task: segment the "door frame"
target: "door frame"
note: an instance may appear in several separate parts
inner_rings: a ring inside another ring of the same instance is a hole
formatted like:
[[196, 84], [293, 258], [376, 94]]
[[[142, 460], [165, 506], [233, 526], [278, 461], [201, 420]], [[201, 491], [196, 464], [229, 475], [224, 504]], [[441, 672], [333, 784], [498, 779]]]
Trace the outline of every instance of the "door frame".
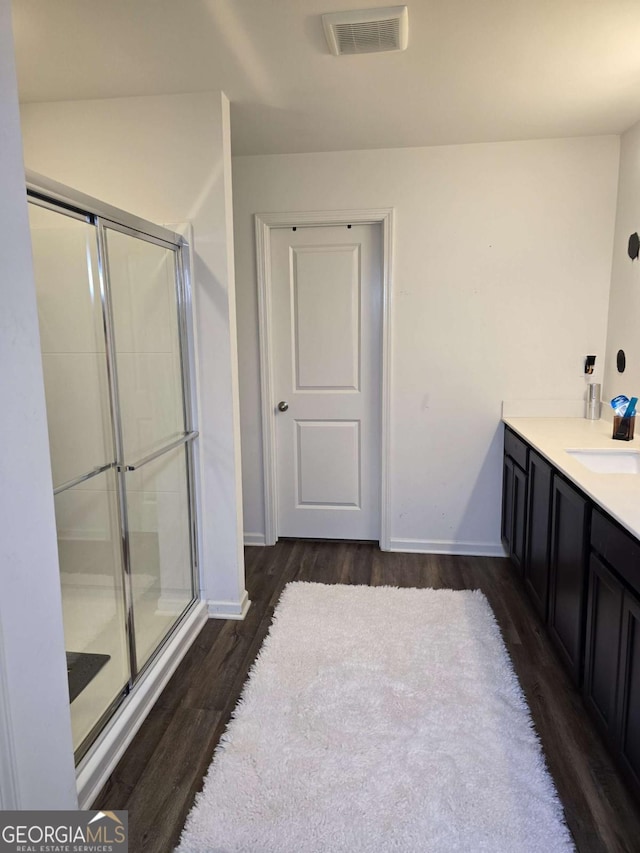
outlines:
[[272, 292], [271, 269], [271, 229], [300, 227], [322, 227], [355, 224], [381, 224], [383, 252], [382, 264], [381, 395], [380, 536], [379, 543], [381, 550], [390, 550], [390, 481], [392, 341], [391, 328], [394, 215], [394, 208], [263, 213], [254, 214], [257, 269], [262, 434], [265, 529], [265, 545], [274, 545], [277, 540], [277, 515], [278, 506], [276, 440], [275, 423], [273, 415], [275, 409], [273, 331], [271, 303]]

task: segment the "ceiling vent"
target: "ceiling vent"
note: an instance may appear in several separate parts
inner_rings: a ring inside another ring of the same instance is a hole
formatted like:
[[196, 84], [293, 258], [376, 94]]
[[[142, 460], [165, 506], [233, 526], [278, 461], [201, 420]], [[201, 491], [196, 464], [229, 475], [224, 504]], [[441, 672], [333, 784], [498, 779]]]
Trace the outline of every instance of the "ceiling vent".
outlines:
[[322, 15], [325, 34], [330, 50], [335, 55], [342, 55], [405, 50], [408, 43], [408, 11], [406, 5], [328, 14]]

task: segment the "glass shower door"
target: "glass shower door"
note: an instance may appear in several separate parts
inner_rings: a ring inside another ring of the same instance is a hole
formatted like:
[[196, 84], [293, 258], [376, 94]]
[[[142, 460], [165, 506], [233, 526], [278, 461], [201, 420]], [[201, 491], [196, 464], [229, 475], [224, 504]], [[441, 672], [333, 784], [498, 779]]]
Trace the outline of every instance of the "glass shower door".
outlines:
[[56, 185], [51, 196], [37, 188], [29, 188], [30, 220], [55, 504], [71, 716], [76, 761], [80, 761], [172, 634], [196, 602], [196, 523], [194, 489], [194, 443], [187, 335], [188, 295], [182, 263], [185, 244], [178, 235], [148, 222]]
[[136, 669], [142, 670], [193, 598], [192, 567], [194, 560], [194, 550], [190, 480], [192, 471], [190, 417], [186, 384], [188, 380], [181, 343], [179, 259], [176, 248], [133, 231], [108, 225], [105, 230], [114, 347], [118, 381], [120, 448], [123, 501], [125, 507], [128, 544], [128, 575], [131, 583]]
[[126, 628], [119, 512], [116, 489], [115, 460], [101, 292], [99, 287], [96, 229], [89, 217], [30, 203], [29, 210], [56, 514], [64, 626], [74, 746], [77, 752], [88, 741], [123, 694], [131, 678]]

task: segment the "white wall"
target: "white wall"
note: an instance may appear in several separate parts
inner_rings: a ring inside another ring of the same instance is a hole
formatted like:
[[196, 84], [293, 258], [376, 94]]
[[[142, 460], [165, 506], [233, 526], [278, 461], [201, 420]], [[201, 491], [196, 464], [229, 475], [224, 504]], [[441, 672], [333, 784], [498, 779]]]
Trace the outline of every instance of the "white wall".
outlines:
[[391, 535], [393, 548], [469, 553], [502, 553], [499, 543], [502, 434], [500, 422], [502, 399], [580, 399], [584, 392], [583, 360], [586, 353], [604, 354], [618, 160], [618, 137], [610, 137], [300, 155], [237, 157], [233, 162], [245, 530], [255, 542], [264, 531], [255, 255], [252, 216], [255, 212], [392, 207], [397, 211], [392, 316], [393, 354], [392, 386]]
[[[640, 310], [640, 260], [631, 261], [627, 252], [629, 236], [635, 232], [640, 233], [640, 122], [621, 136], [618, 202], [614, 242], [607, 342], [607, 354], [602, 396], [605, 403], [619, 393], [640, 396], [640, 336], [639, 332]], [[624, 349], [628, 366], [623, 374], [618, 373], [616, 365], [616, 355], [619, 349]]]
[[28, 225], [14, 61], [10, 2], [0, 0], [0, 225], [4, 245], [0, 254], [0, 400], [0, 560], [0, 809], [74, 809], [77, 805], [69, 708], [49, 450], [38, 323]]
[[203, 543], [201, 559], [205, 593], [213, 612], [238, 614], [246, 597], [244, 590], [235, 306], [234, 289], [229, 104], [222, 92], [22, 105], [25, 163], [32, 169], [141, 216], [163, 224], [192, 222], [194, 237], [194, 292], [197, 320], [202, 513], [201, 524]]

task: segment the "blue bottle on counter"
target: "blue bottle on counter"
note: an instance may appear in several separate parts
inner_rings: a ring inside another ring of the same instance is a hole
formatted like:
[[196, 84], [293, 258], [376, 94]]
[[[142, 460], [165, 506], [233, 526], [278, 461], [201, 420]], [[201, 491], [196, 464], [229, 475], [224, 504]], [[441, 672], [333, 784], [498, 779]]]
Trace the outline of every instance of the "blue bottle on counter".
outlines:
[[614, 410], [615, 414], [622, 418], [625, 414], [629, 403], [629, 398], [624, 395], [618, 395], [611, 400], [611, 405]]

